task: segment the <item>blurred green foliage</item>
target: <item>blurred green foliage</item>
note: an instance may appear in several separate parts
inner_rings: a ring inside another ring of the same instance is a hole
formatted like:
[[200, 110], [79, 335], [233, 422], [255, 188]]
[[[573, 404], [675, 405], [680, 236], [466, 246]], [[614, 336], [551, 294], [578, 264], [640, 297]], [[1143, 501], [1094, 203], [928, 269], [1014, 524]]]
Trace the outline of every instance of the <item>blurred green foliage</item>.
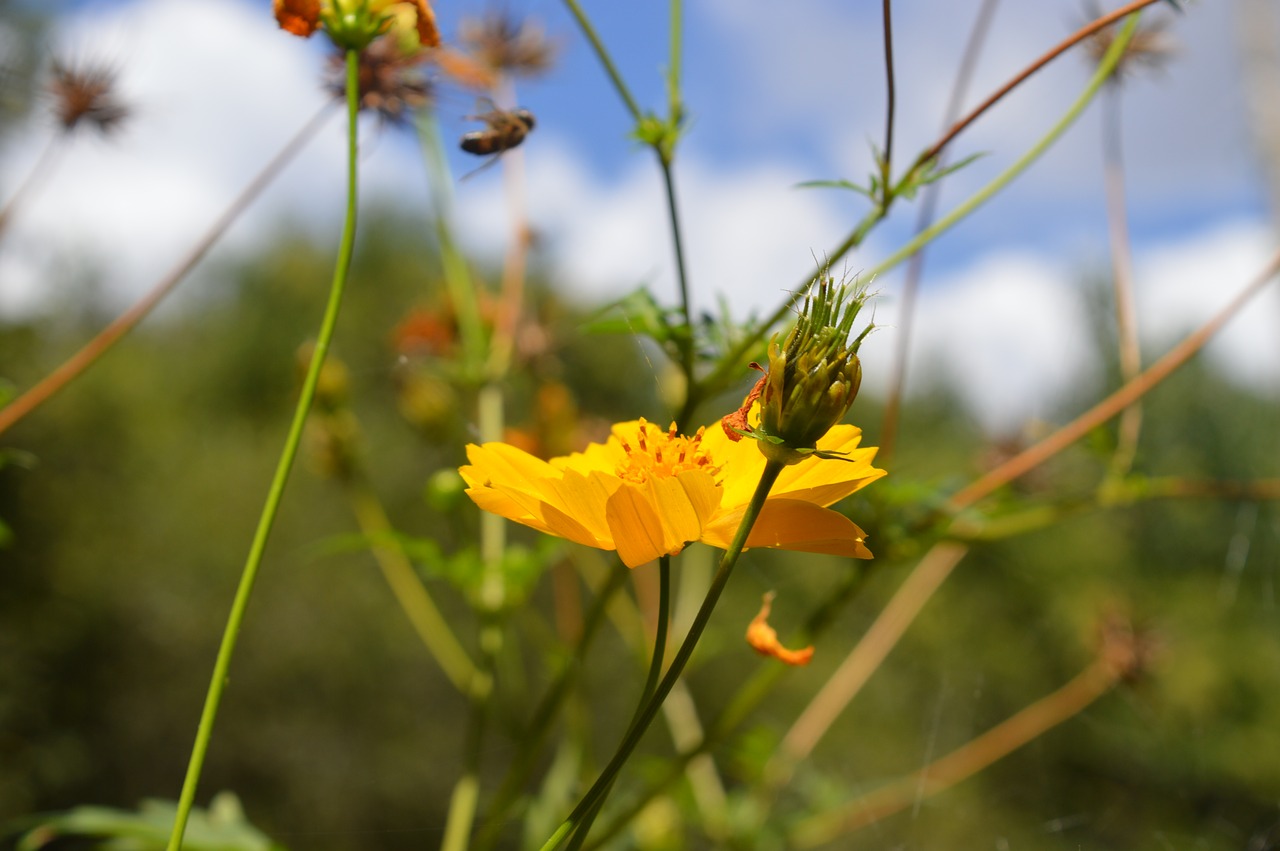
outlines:
[[[1151, 625], [1164, 651], [1149, 679], [1112, 694], [982, 774], [835, 847], [1270, 848], [1280, 839], [1280, 609], [1277, 605], [1280, 515], [1271, 503], [1194, 499], [1064, 513], [1062, 522], [976, 546], [775, 806], [776, 825], [723, 843], [753, 850], [786, 847], [781, 829], [809, 812], [835, 806], [946, 753], [1064, 683], [1089, 662], [1097, 617], [1114, 606]], [[219, 634], [294, 398], [298, 352], [316, 322], [333, 257], [301, 232], [285, 230], [264, 255], [214, 267], [180, 310], [150, 322], [57, 399], [6, 435], [5, 446], [28, 460], [0, 467], [0, 516], [11, 532], [0, 566], [0, 822], [89, 803], [131, 810], [143, 799], [176, 797]], [[201, 786], [203, 803], [217, 790], [235, 790], [256, 828], [292, 849], [395, 849], [438, 845], [450, 791], [461, 766], [467, 704], [428, 659], [365, 550], [341, 487], [319, 462], [293, 476], [249, 617]], [[437, 478], [463, 461], [471, 407], [466, 388], [450, 382], [446, 359], [398, 350], [406, 317], [442, 305], [427, 223], [388, 210], [366, 216], [335, 352], [347, 368], [361, 463], [446, 614], [469, 642], [477, 627], [449, 561], [475, 540], [476, 512]], [[731, 817], [777, 740], [877, 614], [923, 548], [931, 506], [1009, 447], [987, 444], [943, 387], [908, 406], [890, 477], [843, 506], [869, 532], [876, 555], [863, 590], [819, 639], [812, 667], [787, 672], [742, 730], [713, 750], [728, 787]], [[656, 392], [661, 355], [628, 336], [584, 334], [599, 306], [570, 304], [543, 285], [531, 294], [529, 340], [507, 388], [509, 423], [537, 435], [541, 387], [565, 387], [585, 437], [616, 419], [666, 416]], [[1149, 396], [1138, 467], [1145, 475], [1242, 480], [1276, 473], [1278, 400], [1253, 396], [1196, 363]], [[705, 722], [760, 665], [740, 638], [764, 591], [778, 591], [773, 620], [784, 636], [849, 577], [847, 561], [756, 550], [746, 556], [689, 671], [692, 694]], [[501, 716], [481, 762], [487, 790], [500, 778], [531, 708], [566, 652], [550, 622], [556, 583], [544, 576], [512, 618], [526, 640], [507, 643], [500, 666]], [[602, 760], [616, 741], [640, 686], [644, 663], [607, 627], [593, 649], [547, 782], [569, 800], [575, 749], [589, 747]], [[31, 385], [105, 319], [91, 304], [77, 316], [0, 326], [0, 372], [18, 388]], [[1105, 468], [1106, 434], [1013, 486], [1024, 505], [1087, 504]], [[705, 848], [687, 788], [648, 807], [624, 847]], [[695, 548], [677, 562], [681, 595], [700, 596], [707, 554]], [[672, 749], [656, 730], [641, 752], [635, 778], [658, 774]], [[852, 413], [876, 443], [877, 401], [864, 396]], [[541, 547], [529, 530], [512, 529], [516, 543]], [[634, 780], [621, 785], [612, 805], [626, 805]], [[503, 847], [521, 847], [514, 823]]]

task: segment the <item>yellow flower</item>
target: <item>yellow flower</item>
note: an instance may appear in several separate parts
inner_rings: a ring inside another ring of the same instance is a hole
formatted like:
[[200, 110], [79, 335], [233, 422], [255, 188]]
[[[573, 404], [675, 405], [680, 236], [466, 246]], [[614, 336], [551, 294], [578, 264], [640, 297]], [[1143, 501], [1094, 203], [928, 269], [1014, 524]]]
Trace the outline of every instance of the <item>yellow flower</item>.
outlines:
[[[752, 441], [732, 442], [721, 428], [702, 429], [689, 438], [640, 420], [616, 424], [606, 444], [591, 444], [582, 452], [543, 461], [502, 442], [467, 446], [470, 465], [460, 468], [469, 496], [482, 509], [549, 534], [594, 547], [617, 551], [624, 564], [634, 568], [664, 555], [675, 555], [694, 540], [727, 549], [764, 469], [765, 459]], [[782, 470], [747, 541], [746, 547], [767, 547], [870, 559], [862, 530], [844, 516], [826, 507], [886, 474], [871, 465], [877, 448], [858, 448], [861, 430], [851, 425], [837, 425], [818, 444], [819, 449], [844, 454], [842, 461], [812, 457]]]

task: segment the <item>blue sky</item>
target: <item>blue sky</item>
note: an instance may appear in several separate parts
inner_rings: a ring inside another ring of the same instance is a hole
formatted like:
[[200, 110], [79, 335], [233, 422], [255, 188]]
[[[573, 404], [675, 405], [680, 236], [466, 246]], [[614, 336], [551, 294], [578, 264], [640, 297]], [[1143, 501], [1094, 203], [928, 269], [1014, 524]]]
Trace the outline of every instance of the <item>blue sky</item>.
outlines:
[[[40, 310], [70, 256], [94, 263], [121, 302], [147, 289], [320, 102], [316, 80], [325, 57], [320, 41], [304, 42], [276, 30], [266, 0], [131, 0], [63, 6], [51, 38], [59, 51], [119, 63], [122, 93], [137, 105], [137, 118], [118, 141], [80, 140], [10, 234], [0, 255], [0, 317]], [[870, 166], [869, 144], [883, 138], [884, 87], [878, 2], [703, 0], [687, 6], [683, 68], [690, 125], [676, 164], [694, 287], [701, 306], [726, 292], [740, 310], [768, 311], [862, 215], [866, 202], [848, 193], [793, 188], [803, 179], [864, 177]], [[1020, 181], [933, 246], [920, 321], [919, 374], [987, 370], [996, 389], [975, 391], [975, 414], [1002, 431], [1048, 411], [1058, 391], [1096, 370], [1086, 356], [1068, 370], [1060, 352], [1085, 348], [1081, 279], [1107, 262], [1097, 105]], [[1250, 135], [1230, 3], [1196, 3], [1176, 17], [1160, 5], [1180, 52], [1165, 72], [1136, 76], [1123, 90], [1130, 215], [1150, 346], [1199, 321], [1237, 288], [1275, 245]], [[523, 148], [530, 219], [544, 238], [538, 259], [568, 290], [602, 301], [645, 283], [668, 301], [675, 293], [661, 187], [651, 154], [627, 138], [630, 120], [561, 2], [505, 0], [505, 8], [537, 18], [563, 47], [560, 65], [544, 79], [520, 84], [519, 101], [538, 116], [538, 128]], [[902, 163], [935, 137], [977, 0], [896, 5], [895, 15], [898, 103], [895, 156]], [[940, 209], [948, 210], [1000, 171], [1047, 130], [1088, 80], [1088, 65], [1074, 53], [1061, 59], [958, 139], [953, 155], [987, 154], [946, 183]], [[282, 214], [312, 224], [320, 236], [334, 233], [341, 202], [341, 131], [335, 121], [218, 249], [229, 254], [260, 246]], [[1001, 1], [967, 103], [972, 104], [1086, 19], [1077, 0]], [[641, 105], [664, 110], [668, 3], [584, 2]], [[427, 188], [414, 139], [369, 129], [364, 167], [366, 193], [421, 209]], [[456, 187], [462, 236], [478, 252], [497, 256], [509, 234], [501, 168], [492, 168]], [[1280, 343], [1272, 321], [1242, 319], [1212, 356], [1260, 388], [1280, 388]], [[12, 188], [48, 137], [49, 121], [37, 118], [0, 148], [0, 187]], [[846, 265], [850, 272], [871, 266], [907, 239], [916, 211], [905, 204]], [[451, 137], [473, 127], [462, 119], [475, 105], [461, 94], [443, 99], [440, 116]], [[453, 1], [438, 9], [446, 36], [484, 4]], [[878, 319], [893, 325], [898, 277], [881, 278]], [[1253, 308], [1260, 317], [1280, 315], [1280, 300], [1271, 292]], [[887, 355], [893, 327], [876, 336]], [[475, 165], [457, 152], [459, 174]]]

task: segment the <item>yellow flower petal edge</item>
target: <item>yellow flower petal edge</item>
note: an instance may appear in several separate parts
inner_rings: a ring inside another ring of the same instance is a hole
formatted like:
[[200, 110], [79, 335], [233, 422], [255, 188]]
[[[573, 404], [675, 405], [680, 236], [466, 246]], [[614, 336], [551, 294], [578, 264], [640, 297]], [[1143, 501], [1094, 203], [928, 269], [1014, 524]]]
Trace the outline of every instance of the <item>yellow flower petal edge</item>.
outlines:
[[[469, 464], [459, 468], [469, 495], [480, 508], [543, 532], [602, 549], [616, 550], [626, 566], [637, 567], [664, 555], [674, 555], [695, 540], [726, 549], [765, 467], [765, 460], [753, 441], [731, 442], [718, 424], [687, 437], [640, 419], [614, 425], [606, 442], [589, 444], [583, 451], [544, 462], [512, 446], [498, 442], [467, 446]], [[814, 457], [787, 467], [780, 475], [745, 545], [870, 558], [861, 528], [828, 506], [886, 474], [872, 465], [876, 448], [859, 448], [861, 433], [855, 426], [834, 426], [817, 447], [844, 454], [840, 461]]]

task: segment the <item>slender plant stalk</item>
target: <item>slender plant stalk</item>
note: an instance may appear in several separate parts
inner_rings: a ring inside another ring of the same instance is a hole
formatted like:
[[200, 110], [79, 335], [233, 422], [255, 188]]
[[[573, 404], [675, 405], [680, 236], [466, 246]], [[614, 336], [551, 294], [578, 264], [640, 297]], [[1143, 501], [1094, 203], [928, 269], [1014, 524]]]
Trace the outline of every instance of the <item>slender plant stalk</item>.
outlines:
[[638, 103], [624, 82], [611, 56], [588, 19], [577, 0], [564, 0], [565, 4], [588, 40], [619, 96], [634, 120], [639, 122], [643, 117]]
[[487, 343], [474, 282], [469, 266], [453, 235], [452, 225], [453, 205], [453, 180], [445, 153], [438, 123], [431, 112], [423, 110], [418, 113], [415, 123], [430, 179], [435, 230], [440, 252], [444, 282], [458, 321], [465, 370], [472, 379], [478, 377], [486, 355]]
[[1017, 160], [994, 179], [946, 216], [919, 234], [905, 245], [865, 273], [867, 279], [873, 279], [909, 257], [962, 220], [995, 195], [1036, 161], [1078, 118], [1110, 76], [1137, 28], [1138, 16], [1134, 15], [1129, 18], [1112, 44], [1083, 92], [1048, 132]]
[[669, 9], [669, 65], [667, 77], [668, 85], [668, 111], [669, 119], [673, 125], [678, 124], [684, 114], [680, 86], [682, 60], [683, 22], [682, 0], [670, 0]]
[[880, 205], [886, 207], [891, 203], [892, 156], [896, 100], [892, 29], [891, 0], [882, 0], [882, 18], [886, 87], [886, 108], [884, 145], [880, 163], [882, 194]]
[[[669, 554], [659, 558], [659, 597], [653, 649], [645, 682], [628, 728], [628, 732], [637, 724], [644, 708], [655, 693], [662, 670], [670, 618], [670, 583], [671, 567]], [[568, 846], [568, 851], [580, 851], [595, 820], [603, 806], [612, 787], [611, 783], [600, 796], [575, 832]]]
[[[510, 368], [519, 321], [523, 305], [527, 266], [527, 256], [532, 234], [528, 221], [525, 199], [524, 154], [523, 149], [517, 148], [504, 153], [501, 159], [512, 233], [502, 272], [501, 294], [494, 326], [486, 374], [491, 381], [502, 381]], [[515, 91], [508, 80], [500, 83], [502, 101], [515, 104], [516, 100]]]
[[803, 821], [792, 834], [790, 848], [808, 848], [832, 842], [840, 836], [867, 826], [946, 790], [977, 773], [1078, 714], [1113, 688], [1117, 682], [1117, 670], [1099, 658], [1063, 686], [966, 744], [915, 772], [840, 807]]
[[684, 332], [678, 339], [682, 371], [685, 377], [686, 397], [686, 408], [682, 410], [681, 419], [677, 420], [677, 426], [686, 429], [691, 411], [687, 409], [687, 400], [694, 386], [695, 374], [695, 361], [690, 287], [684, 250], [672, 163], [662, 152], [658, 152], [665, 187], [680, 296]]
[[966, 545], [950, 542], [935, 544], [902, 584], [872, 625], [791, 726], [765, 770], [765, 786], [768, 791], [776, 790], [788, 782], [797, 764], [806, 758], [894, 647], [926, 603], [968, 551]]
[[[1118, 79], [1113, 81], [1104, 99], [1103, 124], [1104, 169], [1106, 193], [1106, 204], [1121, 377], [1123, 382], [1132, 381], [1142, 369], [1136, 314], [1132, 257], [1127, 219], [1121, 127], [1120, 90]], [[1108, 471], [1108, 486], [1127, 475], [1132, 468], [1140, 436], [1143, 414], [1141, 403], [1135, 402], [1123, 410], [1118, 426], [1117, 442]]]
[[[483, 572], [479, 594], [480, 618], [481, 675], [471, 696], [472, 702], [467, 767], [454, 790], [447, 820], [443, 851], [462, 851], [468, 847], [479, 799], [479, 764], [496, 674], [497, 659], [505, 641], [506, 582], [503, 567], [506, 545], [507, 522], [497, 514], [481, 513], [480, 552]], [[522, 152], [517, 150], [503, 157], [504, 178], [513, 229], [513, 235], [504, 264], [499, 305], [481, 386], [476, 397], [481, 441], [500, 441], [505, 427], [505, 404], [503, 384], [510, 367], [523, 302], [530, 231], [525, 214]], [[458, 292], [455, 297], [468, 298], [478, 316], [478, 292], [472, 285], [465, 294]], [[509, 81], [499, 80], [495, 85], [511, 102], [516, 98]]]
[[[902, 399], [905, 391], [907, 368], [914, 325], [916, 298], [923, 273], [925, 252], [919, 251], [912, 255], [907, 267], [899, 300], [900, 310], [897, 322], [896, 345], [892, 361], [888, 393], [879, 440], [880, 448], [877, 456], [882, 466], [889, 467], [895, 447]], [[944, 127], [953, 124], [967, 95], [970, 82], [992, 21], [998, 0], [984, 0], [970, 33], [954, 80], [943, 120]], [[936, 181], [926, 186], [923, 192], [914, 230], [918, 235], [934, 221], [943, 183]], [[938, 168], [945, 167], [945, 152], [939, 154]]]
[[937, 141], [920, 155], [911, 169], [919, 168], [936, 157], [959, 134], [1010, 92], [1067, 50], [1095, 33], [1140, 10], [1162, 0], [1133, 0], [1133, 1], [1096, 19], [1078, 30], [1041, 56], [957, 122]]
[[[650, 801], [681, 777], [694, 761], [706, 755], [708, 750], [738, 728], [755, 708], [771, 693], [778, 680], [792, 669], [774, 662], [762, 661], [754, 674], [741, 684], [699, 740], [681, 747], [680, 752], [667, 761], [664, 773], [652, 782], [621, 812], [608, 823], [587, 846], [585, 851], [598, 849], [628, 826]], [[864, 587], [870, 572], [866, 567], [849, 573], [824, 601], [811, 612], [794, 643], [808, 644], [831, 625], [839, 611]]]
[[51, 138], [26, 176], [0, 212], [0, 237], [4, 234], [14, 213], [39, 185], [47, 180], [53, 170], [55, 165], [67, 147], [68, 133], [62, 132]]
[[313, 116], [232, 202], [204, 236], [176, 266], [137, 302], [101, 331], [78, 351], [39, 382], [0, 411], [0, 434], [36, 409], [86, 371], [115, 344], [141, 322], [169, 292], [175, 288], [205, 255], [244, 211], [316, 133], [328, 117], [332, 103], [328, 103]]
[[1062, 428], [987, 473], [953, 495], [945, 506], [949, 512], [956, 513], [974, 504], [1009, 482], [1030, 471], [1072, 444], [1093, 429], [1111, 419], [1168, 377], [1201, 349], [1249, 300], [1263, 289], [1280, 271], [1280, 252], [1276, 252], [1257, 277], [1248, 283], [1234, 299], [1203, 325], [1185, 338], [1144, 371]]
[[604, 621], [609, 603], [624, 584], [630, 572], [619, 560], [601, 587], [597, 589], [592, 606], [587, 613], [582, 631], [574, 648], [572, 656], [552, 682], [534, 712], [528, 728], [520, 737], [520, 750], [510, 763], [473, 845], [479, 849], [490, 848], [499, 836], [505, 818], [521, 789], [528, 780], [563, 704], [581, 671], [586, 652]]
[[389, 587], [419, 638], [454, 686], [462, 693], [467, 693], [478, 672], [470, 657], [459, 641], [393, 535], [394, 529], [381, 502], [363, 476], [343, 481], [361, 532], [370, 540], [372, 553]]
[[[744, 337], [695, 388], [694, 401], [713, 395], [739, 379], [745, 356], [754, 348], [765, 333], [784, 319], [804, 296], [815, 277], [862, 242], [868, 232], [888, 214], [888, 206], [877, 202], [841, 244], [824, 256], [815, 273], [800, 283], [767, 320], [760, 324], [756, 333]], [[948, 131], [910, 167], [897, 185], [902, 186], [912, 180], [916, 171], [935, 158], [954, 138], [1001, 98], [1066, 49], [1122, 17], [1159, 0], [1136, 0], [1121, 9], [1102, 17], [1083, 28], [1022, 72]], [[914, 253], [941, 231], [926, 238], [914, 240], [902, 249], [901, 256], [896, 255], [875, 271], [882, 272]], [[1105, 58], [1099, 69], [1114, 67]], [[891, 202], [899, 197], [896, 190], [888, 195]], [[1130, 36], [1121, 35], [1117, 40], [1127, 43]]]
[[218, 653], [178, 804], [176, 816], [167, 851], [179, 851], [195, 795], [239, 633], [260, 565], [290, 473], [300, 445], [307, 417], [334, 332], [349, 271], [356, 231], [358, 156], [359, 60], [358, 51], [348, 50], [346, 54], [346, 95], [348, 122], [347, 204], [345, 221], [328, 301], [292, 421], [245, 564]]
[[783, 466], [770, 460], [766, 464], [761, 478], [734, 537], [724, 555], [706, 596], [668, 670], [653, 695], [633, 723], [607, 766], [573, 811], [542, 847], [540, 851], [553, 851], [579, 825], [598, 799], [612, 783], [633, 752], [688, 662], [732, 573], [750, 532]]

